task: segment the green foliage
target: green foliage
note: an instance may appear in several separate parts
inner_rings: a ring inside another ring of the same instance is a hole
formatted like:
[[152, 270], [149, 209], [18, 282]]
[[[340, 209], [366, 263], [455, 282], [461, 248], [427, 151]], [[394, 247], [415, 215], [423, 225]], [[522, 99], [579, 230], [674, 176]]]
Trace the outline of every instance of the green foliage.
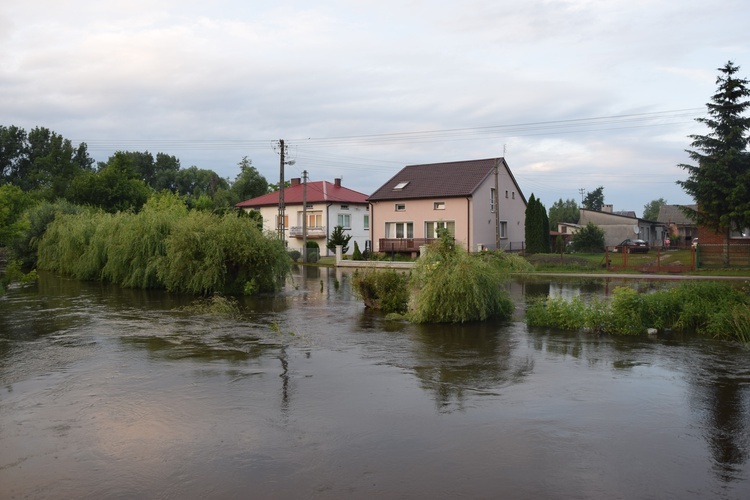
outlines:
[[151, 194], [151, 190], [143, 181], [139, 179], [134, 167], [134, 159], [125, 152], [118, 152], [97, 172], [89, 172], [76, 177], [68, 190], [68, 199], [77, 204], [100, 208], [110, 213], [129, 210], [139, 210]]
[[650, 329], [661, 331], [669, 329], [696, 333], [746, 342], [750, 341], [750, 295], [725, 283], [706, 281], [702, 282], [686, 282], [669, 289], [644, 294], [627, 287], [619, 287], [614, 291], [612, 300], [608, 303], [596, 300], [586, 304], [579, 298], [568, 300], [557, 297], [535, 302], [527, 308], [527, 323], [532, 326], [546, 326], [568, 330], [586, 330], [622, 335], [643, 335]]
[[237, 294], [273, 291], [279, 287], [279, 278], [288, 272], [289, 260], [280, 241], [265, 237], [250, 219], [230, 214], [218, 216], [203, 212], [188, 211], [182, 199], [176, 195], [164, 193], [153, 197], [139, 214], [120, 212], [116, 214], [94, 211], [78, 215], [60, 215], [50, 224], [39, 246], [39, 267], [86, 280], [106, 280], [126, 287], [149, 288], [165, 288], [171, 291], [205, 295], [217, 293]]
[[299, 259], [301, 255], [300, 251], [296, 250], [290, 250], [287, 252], [290, 258], [293, 262], [297, 262]]
[[603, 252], [605, 247], [604, 240], [605, 236], [604, 231], [592, 222], [589, 222], [586, 226], [578, 230], [573, 236], [572, 241], [572, 245], [575, 251], [584, 252]]
[[735, 77], [740, 68], [730, 61], [718, 71], [722, 72], [717, 79], [718, 89], [708, 104], [708, 117], [695, 119], [711, 130], [708, 135], [691, 135], [693, 150], [687, 150], [690, 157], [697, 165], [683, 164], [677, 165], [688, 172], [687, 180], [676, 182], [698, 203], [698, 211], [683, 206], [683, 210], [699, 224], [720, 232], [735, 230], [741, 231], [750, 226], [750, 155], [747, 150], [750, 118], [742, 115], [750, 106], [748, 80]]
[[242, 201], [260, 196], [268, 192], [268, 183], [264, 176], [261, 175], [256, 168], [252, 165], [252, 161], [245, 156], [238, 164], [240, 168], [240, 172], [236, 177], [231, 187], [231, 191], [234, 195], [236, 202]]
[[550, 226], [553, 230], [557, 230], [558, 224], [563, 222], [577, 224], [579, 220], [580, 214], [579, 207], [574, 199], [569, 199], [565, 201], [561, 198], [549, 208], [548, 217]]
[[0, 292], [2, 292], [12, 283], [17, 283], [23, 286], [35, 284], [38, 278], [36, 270], [33, 270], [25, 274], [22, 269], [22, 263], [18, 260], [12, 260], [6, 264], [4, 272], [0, 278]]
[[512, 314], [513, 305], [505, 289], [501, 286], [504, 280], [504, 274], [496, 267], [481, 259], [471, 256], [461, 247], [456, 246], [450, 235], [446, 234], [430, 246], [426, 254], [417, 261], [410, 284], [414, 292], [409, 316], [412, 321], [420, 323], [459, 323], [482, 320], [492, 317], [507, 318]]
[[0, 247], [4, 247], [8, 246], [16, 239], [20, 237], [27, 228], [28, 224], [23, 218], [23, 214], [25, 210], [34, 205], [35, 201], [31, 195], [25, 192], [20, 188], [14, 185], [7, 184], [5, 185], [0, 185]]
[[642, 218], [647, 220], [656, 221], [661, 207], [667, 205], [667, 201], [663, 198], [659, 198], [651, 201], [644, 206]]
[[539, 199], [535, 198], [533, 192], [527, 204], [525, 222], [525, 238], [526, 244], [525, 248], [527, 253], [549, 253], [550, 249], [549, 236], [550, 225], [546, 210], [544, 206]]
[[352, 259], [355, 260], [364, 260], [364, 258], [359, 248], [358, 244], [355, 239], [354, 246], [354, 247]]
[[186, 306], [179, 309], [193, 314], [197, 314], [235, 318], [239, 318], [241, 315], [239, 306], [237, 300], [231, 297], [226, 297], [219, 295], [214, 295], [210, 297], [199, 299]]
[[351, 235], [345, 235], [343, 226], [335, 226], [329, 237], [327, 245], [327, 249], [334, 251], [337, 245], [342, 245], [342, 253], [345, 254], [348, 252], [348, 244], [352, 237]]
[[317, 262], [320, 258], [320, 248], [318, 243], [314, 241], [307, 241], [306, 246], [306, 254], [307, 262], [312, 263]]
[[583, 207], [586, 209], [596, 211], [601, 211], [604, 204], [603, 186], [599, 186], [598, 188], [593, 191], [587, 193], [583, 201]]
[[49, 223], [54, 219], [57, 214], [75, 214], [84, 212], [84, 209], [65, 200], [61, 199], [54, 202], [43, 201], [27, 209], [23, 214], [24, 226], [23, 230], [13, 242], [10, 247], [15, 258], [21, 260], [23, 266], [29, 268], [36, 266], [38, 245], [44, 234]]
[[24, 130], [14, 126], [6, 127], [0, 125], [0, 185], [13, 184], [27, 192], [36, 191], [44, 198], [50, 200], [63, 196], [71, 181], [83, 173], [91, 171], [93, 161], [88, 155], [86, 144], [82, 143], [76, 147], [68, 140], [46, 128], [36, 127], [27, 134]]
[[381, 310], [385, 313], [406, 313], [408, 305], [409, 295], [406, 275], [394, 270], [368, 270], [364, 271], [356, 270], [352, 278], [352, 285], [355, 292], [363, 301], [367, 307]]

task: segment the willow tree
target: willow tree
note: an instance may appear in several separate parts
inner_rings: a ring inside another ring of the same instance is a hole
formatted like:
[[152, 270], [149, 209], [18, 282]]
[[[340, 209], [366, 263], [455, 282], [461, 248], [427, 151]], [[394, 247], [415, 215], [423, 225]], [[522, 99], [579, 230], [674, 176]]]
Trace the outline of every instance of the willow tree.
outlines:
[[750, 95], [748, 80], [735, 77], [740, 68], [729, 61], [724, 67], [719, 68], [720, 74], [717, 78], [717, 90], [708, 104], [708, 117], [695, 119], [711, 131], [706, 135], [691, 135], [693, 149], [686, 152], [697, 165], [683, 164], [677, 165], [688, 172], [688, 179], [676, 182], [695, 200], [698, 207], [695, 211], [684, 206], [684, 211], [701, 225], [728, 236], [731, 231], [741, 231], [750, 226], [750, 155], [747, 150], [750, 118], [743, 116], [750, 103], [746, 98]]

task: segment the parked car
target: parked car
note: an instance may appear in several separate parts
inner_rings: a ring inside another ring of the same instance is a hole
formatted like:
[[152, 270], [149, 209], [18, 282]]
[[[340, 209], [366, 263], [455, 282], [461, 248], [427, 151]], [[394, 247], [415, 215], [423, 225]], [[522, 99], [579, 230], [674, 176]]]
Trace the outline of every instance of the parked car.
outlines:
[[639, 239], [626, 239], [614, 248], [614, 252], [622, 252], [626, 247], [630, 253], [647, 253], [649, 250], [649, 246], [647, 242], [643, 240]]

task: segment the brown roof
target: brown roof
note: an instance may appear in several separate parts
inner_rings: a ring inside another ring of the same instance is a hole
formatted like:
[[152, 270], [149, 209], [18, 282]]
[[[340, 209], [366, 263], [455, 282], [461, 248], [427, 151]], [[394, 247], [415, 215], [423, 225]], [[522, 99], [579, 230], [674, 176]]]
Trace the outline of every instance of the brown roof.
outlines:
[[[350, 204], [367, 204], [367, 195], [326, 181], [307, 182], [306, 203], [315, 203], [328, 202]], [[257, 208], [265, 206], [279, 205], [279, 191], [275, 191], [261, 196], [238, 203], [236, 206], [243, 208]], [[304, 184], [298, 184], [284, 189], [284, 205], [302, 205]]]
[[[368, 199], [372, 201], [448, 197], [459, 197], [472, 195], [484, 180], [493, 173], [496, 162], [500, 160], [501, 168], [507, 168], [503, 158], [491, 158], [487, 159], [416, 165], [405, 167], [376, 191]], [[396, 189], [399, 185], [407, 182], [402, 188]]]
[[[659, 213], [657, 217], [658, 222], [682, 225], [694, 225], [697, 223], [683, 213], [679, 205], [662, 205], [659, 210]], [[687, 205], [690, 209], [697, 210], [697, 205]]]

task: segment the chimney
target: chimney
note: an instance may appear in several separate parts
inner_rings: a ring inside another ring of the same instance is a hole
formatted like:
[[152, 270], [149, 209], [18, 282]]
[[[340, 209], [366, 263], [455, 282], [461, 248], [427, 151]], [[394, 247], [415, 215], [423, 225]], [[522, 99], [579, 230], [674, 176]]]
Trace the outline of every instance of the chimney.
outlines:
[[300, 185], [300, 178], [291, 178], [290, 181], [291, 182], [290, 187]]
[[604, 204], [602, 207], [601, 211], [607, 213], [613, 213], [613, 205], [611, 204]]
[[335, 177], [334, 182], [335, 187], [341, 187], [341, 178], [336, 178]]

